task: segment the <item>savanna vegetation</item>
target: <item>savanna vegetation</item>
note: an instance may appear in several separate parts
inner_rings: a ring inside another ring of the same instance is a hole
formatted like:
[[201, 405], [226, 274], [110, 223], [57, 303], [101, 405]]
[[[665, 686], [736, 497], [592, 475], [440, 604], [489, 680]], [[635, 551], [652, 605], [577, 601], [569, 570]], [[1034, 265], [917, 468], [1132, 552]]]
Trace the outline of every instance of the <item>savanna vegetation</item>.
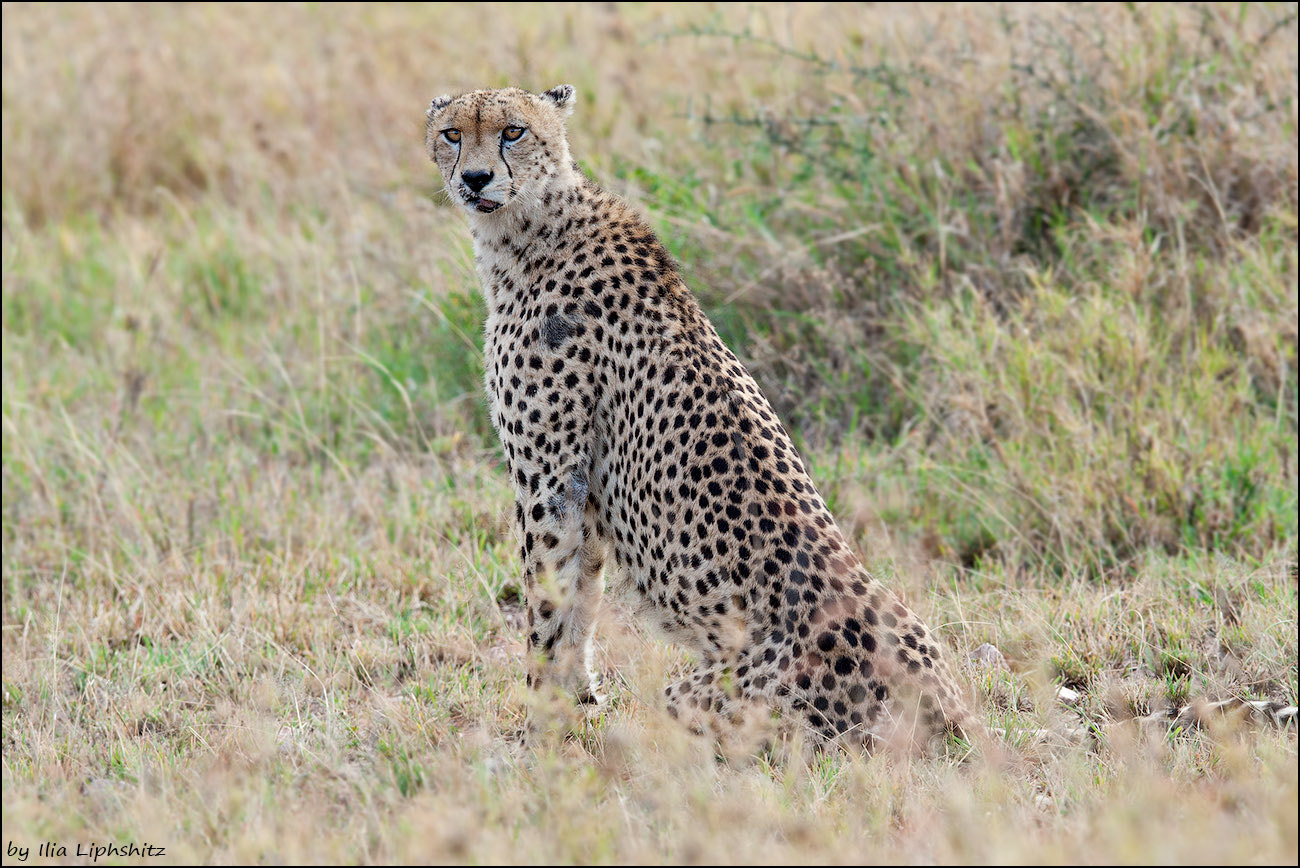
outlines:
[[[1298, 793], [1295, 712], [1297, 697], [1297, 24], [1294, 4], [959, 5], [37, 5], [3, 5], [3, 511], [3, 832], [6, 862], [77, 862], [76, 845], [146, 843], [167, 848], [154, 862], [1296, 862]], [[424, 106], [438, 93], [513, 83], [536, 91], [565, 81], [579, 89], [570, 141], [586, 171], [645, 210], [724, 337], [755, 373], [791, 429], [829, 503], [869, 567], [907, 598], [961, 659], [985, 720], [1004, 732], [1011, 759], [771, 755], [729, 763], [666, 717], [655, 697], [690, 661], [609, 605], [597, 651], [614, 695], [603, 713], [526, 742], [523, 650], [509, 489], [480, 388], [482, 309], [465, 220], [446, 203], [423, 149]], [[1254, 700], [1271, 711], [1189, 722], [1164, 714], [1194, 700]]]

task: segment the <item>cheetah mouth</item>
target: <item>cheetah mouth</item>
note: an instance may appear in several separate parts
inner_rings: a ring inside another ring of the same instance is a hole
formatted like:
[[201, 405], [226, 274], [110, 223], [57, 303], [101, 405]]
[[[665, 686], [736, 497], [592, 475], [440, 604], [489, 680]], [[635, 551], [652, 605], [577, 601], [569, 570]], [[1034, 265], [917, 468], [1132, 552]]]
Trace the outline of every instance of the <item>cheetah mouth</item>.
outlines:
[[479, 213], [490, 213], [501, 207], [502, 203], [481, 197], [482, 196], [473, 195], [467, 198], [467, 203], [474, 207]]

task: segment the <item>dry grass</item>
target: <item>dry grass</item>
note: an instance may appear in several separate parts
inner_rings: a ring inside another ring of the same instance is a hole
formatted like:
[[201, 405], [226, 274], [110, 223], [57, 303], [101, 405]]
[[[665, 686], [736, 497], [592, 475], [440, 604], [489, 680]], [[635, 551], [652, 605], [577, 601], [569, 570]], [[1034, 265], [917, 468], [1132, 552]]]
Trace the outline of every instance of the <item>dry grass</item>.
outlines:
[[[635, 6], [458, 8], [313, 6], [36, 6], [3, 6], [3, 814], [5, 843], [29, 847], [97, 842], [154, 842], [174, 861], [1296, 862], [1296, 729], [1230, 725], [1171, 732], [1133, 719], [1194, 697], [1296, 700], [1296, 29], [1294, 6], [1080, 7]], [[480, 397], [479, 302], [465, 226], [438, 198], [422, 144], [423, 107], [434, 93], [508, 82], [538, 89], [566, 81], [580, 89], [573, 148], [593, 174], [646, 207], [727, 337], [753, 365], [799, 435], [818, 482], [873, 569], [902, 590], [962, 657], [985, 641], [1004, 651], [1010, 670], [967, 669], [987, 717], [1015, 748], [1005, 763], [778, 756], [727, 766], [665, 718], [654, 697], [686, 659], [610, 610], [599, 651], [616, 693], [607, 713], [524, 747], [519, 738], [525, 707], [508, 488]], [[1074, 709], [1052, 700], [1058, 683], [1084, 694]]]

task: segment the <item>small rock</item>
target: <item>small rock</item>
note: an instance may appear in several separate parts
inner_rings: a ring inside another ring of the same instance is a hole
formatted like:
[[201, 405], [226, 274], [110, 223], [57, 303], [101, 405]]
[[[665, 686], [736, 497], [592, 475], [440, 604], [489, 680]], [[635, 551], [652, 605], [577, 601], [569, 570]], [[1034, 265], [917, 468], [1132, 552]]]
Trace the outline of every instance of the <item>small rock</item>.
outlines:
[[1010, 668], [1004, 656], [996, 646], [988, 643], [983, 643], [970, 652], [969, 657], [973, 662], [991, 670], [1010, 671]]
[[506, 663], [521, 660], [525, 657], [526, 649], [522, 643], [505, 641], [497, 643], [487, 650], [487, 657], [497, 663]]
[[298, 746], [292, 728], [287, 724], [282, 724], [276, 734], [276, 743], [278, 752], [282, 754], [288, 754], [295, 753]]
[[1059, 686], [1056, 692], [1056, 699], [1061, 702], [1072, 705], [1077, 703], [1081, 697], [1080, 693], [1072, 689], [1065, 686]]
[[84, 782], [81, 787], [82, 793], [89, 798], [100, 801], [119, 800], [129, 788], [124, 782], [101, 778], [92, 778]]

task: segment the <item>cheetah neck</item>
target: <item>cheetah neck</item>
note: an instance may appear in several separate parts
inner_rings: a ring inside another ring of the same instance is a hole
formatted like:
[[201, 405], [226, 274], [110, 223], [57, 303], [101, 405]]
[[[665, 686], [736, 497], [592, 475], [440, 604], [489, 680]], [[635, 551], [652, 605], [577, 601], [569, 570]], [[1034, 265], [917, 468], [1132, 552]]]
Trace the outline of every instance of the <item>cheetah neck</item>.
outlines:
[[538, 274], [538, 265], [554, 255], [554, 250], [568, 237], [592, 229], [581, 220], [573, 218], [587, 215], [607, 195], [575, 169], [569, 169], [554, 175], [538, 193], [520, 196], [518, 200], [491, 214], [471, 214], [469, 219], [478, 274], [489, 313], [496, 311], [508, 294], [528, 291]]

